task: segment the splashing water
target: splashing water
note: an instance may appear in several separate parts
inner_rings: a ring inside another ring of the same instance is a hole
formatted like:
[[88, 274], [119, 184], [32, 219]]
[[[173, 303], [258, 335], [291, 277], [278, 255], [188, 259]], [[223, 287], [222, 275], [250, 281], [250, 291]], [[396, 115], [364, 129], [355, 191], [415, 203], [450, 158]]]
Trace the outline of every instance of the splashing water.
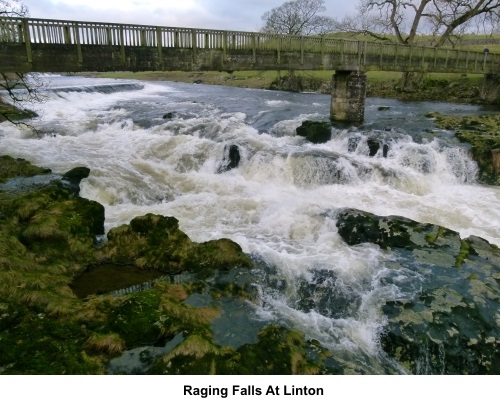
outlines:
[[[129, 221], [136, 216], [151, 212], [178, 218], [181, 229], [197, 242], [224, 237], [234, 240], [255, 260], [260, 302], [253, 305], [254, 318], [281, 322], [302, 330], [328, 347], [352, 356], [370, 372], [402, 372], [381, 354], [377, 339], [385, 322], [381, 309], [385, 302], [410, 295], [417, 290], [421, 276], [399, 265], [391, 255], [372, 245], [347, 246], [338, 235], [335, 223], [335, 210], [344, 207], [358, 208], [380, 215], [400, 215], [422, 222], [430, 222], [456, 230], [464, 237], [474, 234], [500, 245], [500, 192], [498, 188], [481, 186], [476, 183], [477, 168], [465, 149], [447, 132], [432, 132], [432, 123], [422, 115], [431, 110], [453, 113], [473, 113], [477, 107], [423, 103], [402, 103], [384, 100], [392, 109], [383, 115], [377, 111], [377, 99], [367, 99], [367, 124], [359, 128], [332, 129], [332, 139], [325, 144], [314, 145], [295, 135], [295, 129], [304, 119], [327, 120], [330, 97], [316, 94], [298, 94], [175, 83], [147, 83], [61, 77], [54, 78], [45, 103], [36, 107], [41, 117], [33, 122], [39, 134], [5, 123], [0, 125], [0, 153], [24, 158], [60, 173], [79, 165], [91, 168], [91, 175], [81, 183], [81, 196], [101, 202], [106, 208], [106, 230]], [[224, 172], [218, 170], [227, 145], [237, 145], [240, 157], [238, 168]], [[378, 148], [374, 153], [369, 144], [378, 141]], [[390, 277], [396, 282], [388, 284], [380, 280]]]

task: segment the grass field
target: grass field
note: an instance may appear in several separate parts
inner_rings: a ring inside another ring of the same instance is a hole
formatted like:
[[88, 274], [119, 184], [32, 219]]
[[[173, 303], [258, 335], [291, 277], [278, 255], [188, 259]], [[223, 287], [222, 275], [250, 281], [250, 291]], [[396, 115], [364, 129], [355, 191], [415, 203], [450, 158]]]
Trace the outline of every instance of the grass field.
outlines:
[[[111, 72], [83, 74], [95, 77], [101, 77], [121, 79], [152, 80], [151, 81], [161, 80], [168, 81], [191, 82], [200, 80], [205, 84], [214, 84], [254, 88], [269, 88], [272, 82], [277, 79], [278, 75], [277, 71], [237, 71], [232, 74], [224, 72], [185, 72], [176, 71], [172, 72]], [[450, 82], [467, 79], [475, 85], [480, 85], [483, 79], [483, 75], [477, 74], [469, 74], [465, 76], [461, 74], [453, 73], [429, 73], [424, 76], [430, 80], [445, 80]], [[374, 71], [367, 72], [368, 82], [375, 84], [383, 82], [394, 82], [401, 79], [401, 72]], [[319, 79], [325, 81], [331, 81], [334, 71], [324, 71], [302, 71], [296, 72], [296, 74]], [[282, 76], [288, 73], [285, 71], [281, 71]]]
[[[456, 42], [455, 49], [464, 50], [477, 51], [481, 52], [487, 47], [491, 53], [500, 53], [500, 34], [494, 34], [490, 35], [484, 34], [481, 35], [477, 34], [468, 34], [461, 37], [460, 41]], [[348, 38], [356, 40], [371, 42], [379, 42], [371, 36], [359, 34], [355, 35], [350, 35], [343, 33], [338, 33], [330, 35], [337, 38]], [[416, 38], [415, 45], [428, 46], [432, 46], [433, 38], [430, 36], [421, 35]], [[388, 41], [396, 42], [393, 35], [386, 35]], [[447, 48], [452, 48], [451, 42], [448, 42], [442, 47]]]

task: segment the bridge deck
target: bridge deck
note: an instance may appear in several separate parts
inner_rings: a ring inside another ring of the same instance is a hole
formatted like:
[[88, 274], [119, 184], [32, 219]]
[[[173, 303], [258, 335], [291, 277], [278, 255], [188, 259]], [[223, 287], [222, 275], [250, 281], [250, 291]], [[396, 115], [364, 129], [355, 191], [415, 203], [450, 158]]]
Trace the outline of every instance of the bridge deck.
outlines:
[[280, 35], [258, 32], [246, 32], [94, 22], [68, 21], [40, 19], [0, 18], [0, 71], [26, 72], [31, 71], [52, 72], [120, 70], [269, 70], [282, 69], [325, 70], [345, 70], [366, 71], [370, 70], [432, 72], [445, 72], [495, 74], [500, 73], [500, 55], [487, 53], [417, 46], [412, 46], [341, 39], [324, 36], [302, 36]]

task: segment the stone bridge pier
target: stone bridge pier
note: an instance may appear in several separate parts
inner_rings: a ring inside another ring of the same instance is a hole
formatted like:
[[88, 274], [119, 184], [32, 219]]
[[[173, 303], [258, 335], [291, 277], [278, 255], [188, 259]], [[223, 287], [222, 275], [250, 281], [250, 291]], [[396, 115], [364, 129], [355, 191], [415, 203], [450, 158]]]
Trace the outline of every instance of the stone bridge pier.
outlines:
[[365, 72], [353, 71], [346, 71], [340, 70], [335, 72], [332, 78], [332, 89], [331, 98], [330, 119], [334, 121], [356, 123], [363, 123], [364, 117], [367, 79]]
[[483, 86], [481, 94], [483, 101], [490, 103], [500, 103], [500, 74], [485, 74], [483, 81]]

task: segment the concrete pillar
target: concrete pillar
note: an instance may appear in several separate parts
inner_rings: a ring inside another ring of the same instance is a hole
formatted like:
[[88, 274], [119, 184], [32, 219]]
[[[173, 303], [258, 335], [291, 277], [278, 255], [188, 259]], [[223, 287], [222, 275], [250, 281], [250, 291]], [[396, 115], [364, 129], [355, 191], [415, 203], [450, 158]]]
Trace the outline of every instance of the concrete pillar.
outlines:
[[481, 94], [482, 99], [487, 102], [492, 103], [500, 103], [500, 74], [485, 74], [483, 81], [483, 88]]
[[359, 123], [363, 122], [364, 118], [366, 91], [366, 74], [361, 72], [351, 71], [336, 71], [332, 79], [332, 87], [331, 102], [330, 117], [332, 121]]

